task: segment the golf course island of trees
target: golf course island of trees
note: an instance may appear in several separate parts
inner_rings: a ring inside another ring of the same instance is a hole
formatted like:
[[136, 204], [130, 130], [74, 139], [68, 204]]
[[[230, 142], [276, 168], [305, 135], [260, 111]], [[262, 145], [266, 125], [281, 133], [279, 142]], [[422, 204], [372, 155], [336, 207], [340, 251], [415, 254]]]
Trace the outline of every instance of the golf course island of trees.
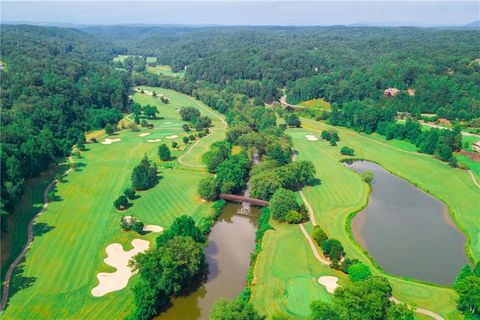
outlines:
[[276, 319], [349, 320], [480, 319], [480, 66], [478, 29], [353, 27], [280, 27], [80, 26], [73, 28], [2, 24], [1, 81], [1, 240], [2, 319], [181, 319], [246, 320]]

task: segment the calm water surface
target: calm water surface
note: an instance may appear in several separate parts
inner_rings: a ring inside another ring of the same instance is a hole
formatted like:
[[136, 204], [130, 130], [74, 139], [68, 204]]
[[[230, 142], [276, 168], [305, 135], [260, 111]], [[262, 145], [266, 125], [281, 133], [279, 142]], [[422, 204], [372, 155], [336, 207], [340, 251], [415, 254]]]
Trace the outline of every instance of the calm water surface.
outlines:
[[207, 261], [209, 268], [209, 275], [206, 283], [193, 293], [187, 296], [177, 298], [172, 300], [172, 306], [165, 312], [156, 317], [157, 320], [184, 320], [207, 319], [211, 308], [215, 301], [221, 298], [233, 299], [244, 290], [250, 262], [250, 254], [254, 249], [258, 218], [260, 214], [259, 209], [252, 207], [247, 209], [238, 204], [228, 204], [213, 227], [209, 236], [208, 246], [206, 250]]
[[[388, 172], [379, 165], [366, 161], [355, 161], [351, 164], [345, 164], [350, 168], [360, 173], [366, 170], [372, 170], [375, 176], [372, 186], [372, 190], [367, 207], [352, 219], [352, 230], [355, 238], [369, 253], [378, 264], [388, 273], [399, 276], [405, 276], [438, 284], [449, 285], [453, 283], [459, 270], [467, 263], [465, 251], [465, 237], [455, 226], [450, 217], [447, 208], [441, 201], [426, 193], [404, 180]], [[445, 184], [449, 182], [446, 176]]]

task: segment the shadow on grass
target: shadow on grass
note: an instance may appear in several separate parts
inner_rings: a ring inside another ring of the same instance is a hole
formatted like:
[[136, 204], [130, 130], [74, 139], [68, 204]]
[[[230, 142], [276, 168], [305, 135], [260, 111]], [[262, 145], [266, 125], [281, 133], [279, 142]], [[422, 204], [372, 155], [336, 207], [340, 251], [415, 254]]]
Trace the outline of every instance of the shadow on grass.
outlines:
[[87, 165], [83, 162], [76, 162], [75, 164], [74, 171], [79, 172], [83, 171], [83, 167], [84, 169]]
[[36, 277], [28, 277], [23, 275], [25, 271], [25, 256], [17, 266], [14, 271], [11, 278], [10, 285], [9, 294], [7, 304], [5, 310], [9, 306], [11, 299], [14, 295], [20, 291], [28, 288], [32, 286], [36, 281]]
[[56, 228], [53, 226], [51, 226], [46, 223], [38, 223], [34, 224], [32, 232], [34, 237], [39, 237], [49, 232]]

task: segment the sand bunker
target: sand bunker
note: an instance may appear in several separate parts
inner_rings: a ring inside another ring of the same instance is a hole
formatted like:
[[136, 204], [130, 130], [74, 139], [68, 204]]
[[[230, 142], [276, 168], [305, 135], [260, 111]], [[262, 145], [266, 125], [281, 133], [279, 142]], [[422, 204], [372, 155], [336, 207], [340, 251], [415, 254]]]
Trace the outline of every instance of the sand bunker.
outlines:
[[141, 137], [144, 137], [150, 135], [150, 133], [145, 133], [147, 132], [143, 133], [141, 133], [137, 136]]
[[173, 135], [169, 136], [166, 136], [167, 139], [173, 139], [178, 138], [178, 135]]
[[129, 260], [135, 255], [148, 249], [149, 245], [148, 241], [139, 239], [135, 239], [131, 242], [134, 248], [125, 252], [121, 244], [116, 243], [110, 244], [106, 249], [107, 256], [104, 260], [105, 263], [117, 269], [114, 273], [98, 273], [97, 276], [99, 283], [96, 287], [91, 290], [91, 294], [96, 297], [99, 297], [111, 292], [118, 291], [126, 287], [130, 278], [134, 274], [128, 265]]
[[160, 139], [149, 139], [151, 140], [147, 140], [147, 142], [154, 143], [155, 142], [159, 142], [163, 140]]
[[332, 293], [334, 293], [336, 289], [339, 285], [337, 284], [338, 278], [333, 276], [323, 276], [318, 279], [318, 282], [326, 288], [327, 292]]
[[121, 141], [122, 140], [118, 138], [112, 139], [106, 138], [108, 139], [106, 139], [102, 142], [101, 143], [105, 145], [107, 145], [112, 144], [112, 143]]
[[317, 141], [318, 139], [316, 136], [312, 135], [306, 135], [305, 138], [309, 141]]
[[163, 227], [156, 225], [145, 225], [143, 229], [144, 232], [162, 232], [164, 230]]

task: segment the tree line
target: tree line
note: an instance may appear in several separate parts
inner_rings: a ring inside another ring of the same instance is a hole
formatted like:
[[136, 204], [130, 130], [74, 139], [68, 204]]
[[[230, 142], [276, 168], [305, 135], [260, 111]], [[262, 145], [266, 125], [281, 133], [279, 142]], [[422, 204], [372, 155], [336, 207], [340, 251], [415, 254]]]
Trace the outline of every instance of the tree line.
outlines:
[[124, 72], [113, 70], [108, 64], [113, 56], [110, 46], [92, 38], [92, 36], [76, 30], [45, 27], [2, 25], [1, 31], [2, 45], [2, 61], [9, 67], [0, 71], [1, 75], [1, 116], [2, 134], [0, 139], [2, 148], [1, 159], [2, 185], [1, 190], [1, 213], [11, 212], [19, 196], [22, 192], [25, 181], [41, 172], [58, 157], [65, 157], [69, 155], [74, 144], [84, 144], [84, 131], [102, 128], [119, 120], [128, 107], [129, 79]]

